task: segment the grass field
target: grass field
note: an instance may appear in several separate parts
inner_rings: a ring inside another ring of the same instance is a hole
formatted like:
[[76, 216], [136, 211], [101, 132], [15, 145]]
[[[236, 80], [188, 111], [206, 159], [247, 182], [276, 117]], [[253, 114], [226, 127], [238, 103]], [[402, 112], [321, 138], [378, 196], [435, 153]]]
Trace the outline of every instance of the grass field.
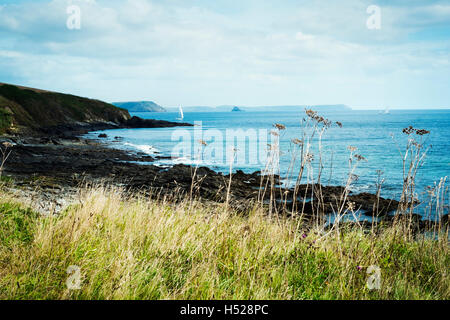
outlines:
[[[237, 215], [221, 205], [205, 205], [197, 202], [176, 204], [136, 197], [125, 197], [120, 191], [98, 188], [83, 191], [80, 204], [69, 208], [58, 217], [41, 217], [4, 193], [0, 197], [0, 299], [450, 299], [448, 268], [450, 263], [446, 233], [436, 239], [407, 237], [402, 226], [387, 227], [376, 233], [368, 232], [354, 227], [331, 232], [309, 230], [299, 220], [283, 218], [267, 218], [258, 207], [247, 216]], [[374, 280], [380, 279], [379, 290]]]

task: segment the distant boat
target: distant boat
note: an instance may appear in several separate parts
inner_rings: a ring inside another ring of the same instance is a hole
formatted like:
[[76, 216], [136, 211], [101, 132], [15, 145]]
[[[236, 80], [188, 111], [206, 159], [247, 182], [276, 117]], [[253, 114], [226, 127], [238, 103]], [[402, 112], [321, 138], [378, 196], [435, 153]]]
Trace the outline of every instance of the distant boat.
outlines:
[[184, 115], [182, 107], [180, 105], [179, 110], [179, 115], [177, 119], [178, 120], [182, 120], [184, 119]]
[[387, 108], [383, 111], [381, 110], [377, 113], [382, 114], [390, 114], [389, 108]]

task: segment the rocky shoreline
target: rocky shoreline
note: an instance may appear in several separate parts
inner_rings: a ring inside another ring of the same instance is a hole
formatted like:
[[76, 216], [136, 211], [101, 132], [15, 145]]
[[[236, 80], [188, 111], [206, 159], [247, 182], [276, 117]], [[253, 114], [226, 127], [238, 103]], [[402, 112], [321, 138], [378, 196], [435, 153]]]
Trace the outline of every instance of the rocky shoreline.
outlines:
[[[104, 124], [87, 126], [51, 128], [41, 135], [0, 137], [0, 143], [7, 142], [12, 144], [10, 157], [5, 165], [2, 179], [8, 181], [7, 188], [19, 196], [29, 199], [33, 208], [47, 214], [57, 213], [70, 203], [75, 201], [79, 188], [88, 185], [114, 185], [133, 192], [144, 192], [159, 197], [177, 194], [178, 198], [188, 197], [192, 195], [204, 201], [225, 202], [228, 187], [229, 175], [222, 174], [205, 167], [194, 168], [186, 165], [175, 165], [169, 168], [156, 165], [152, 163], [164, 157], [152, 156], [142, 153], [132, 154], [123, 150], [114, 149], [98, 141], [80, 138], [79, 135], [93, 130], [112, 129]], [[315, 186], [315, 191], [311, 193], [311, 186], [301, 185], [297, 189], [298, 203], [294, 204], [289, 199], [294, 199], [294, 190], [281, 187], [280, 178], [275, 176], [276, 189], [273, 193], [280, 206], [281, 211], [292, 212], [293, 206], [301, 210], [306, 218], [312, 217], [320, 205], [320, 210], [328, 214], [332, 214], [344, 189], [339, 186]], [[259, 172], [248, 174], [238, 170], [232, 175], [230, 204], [236, 211], [247, 212], [256, 200], [263, 198], [266, 203], [271, 199], [268, 191], [264, 194], [260, 191], [265, 179]], [[367, 193], [356, 194], [350, 193], [346, 201], [369, 217], [377, 216], [388, 222], [393, 220], [392, 214], [398, 206], [398, 200], [379, 198], [375, 195]], [[424, 229], [432, 225], [432, 221], [423, 221], [419, 216], [414, 218], [418, 229]], [[321, 204], [315, 197], [319, 189], [324, 199]], [[155, 122], [154, 125], [168, 125]]]

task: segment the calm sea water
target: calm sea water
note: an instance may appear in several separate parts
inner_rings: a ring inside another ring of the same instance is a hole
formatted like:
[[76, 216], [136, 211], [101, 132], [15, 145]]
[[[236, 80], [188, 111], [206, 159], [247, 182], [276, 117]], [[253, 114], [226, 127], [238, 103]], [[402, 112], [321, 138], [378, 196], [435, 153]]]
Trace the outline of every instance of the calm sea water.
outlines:
[[[394, 110], [389, 114], [381, 114], [377, 111], [362, 111], [322, 112], [321, 115], [333, 121], [340, 121], [343, 125], [342, 129], [336, 126], [329, 129], [323, 137], [323, 152], [325, 166], [322, 181], [332, 185], [344, 185], [348, 175], [348, 146], [358, 147], [357, 153], [365, 157], [367, 161], [361, 161], [355, 173], [360, 177], [353, 183], [352, 190], [360, 192], [364, 191], [375, 192], [378, 175], [377, 170], [382, 170], [384, 182], [382, 190], [382, 196], [399, 198], [402, 182], [402, 159], [398, 148], [403, 150], [407, 140], [401, 130], [411, 125], [417, 128], [431, 131], [425, 144], [431, 146], [423, 166], [417, 176], [417, 190], [419, 194], [428, 186], [432, 186], [443, 177], [450, 175], [450, 110]], [[170, 165], [175, 163], [198, 164], [208, 166], [217, 171], [229, 172], [230, 168], [225, 156], [231, 145], [235, 144], [240, 153], [245, 152], [245, 162], [243, 153], [235, 156], [241, 158], [233, 166], [233, 170], [241, 169], [246, 172], [252, 172], [263, 169], [265, 163], [250, 161], [266, 150], [267, 144], [262, 137], [258, 137], [256, 143], [260, 149], [249, 146], [249, 137], [242, 138], [248, 143], [244, 146], [226, 135], [226, 130], [235, 129], [254, 130], [258, 135], [273, 129], [273, 124], [278, 123], [287, 126], [280, 136], [280, 148], [282, 152], [280, 159], [280, 174], [285, 176], [292, 160], [293, 150], [291, 140], [295, 138], [301, 138], [301, 120], [305, 115], [303, 109], [295, 112], [238, 112], [216, 113], [185, 113], [184, 122], [201, 121], [203, 136], [198, 136], [199, 128], [171, 128], [106, 130], [113, 147], [124, 148], [133, 152], [137, 151], [165, 156], [171, 155], [175, 147], [180, 145], [180, 134], [190, 135], [191, 153], [175, 160], [160, 160], [159, 165]], [[223, 155], [207, 150], [214, 140], [207, 135], [221, 132], [223, 137]], [[146, 118], [176, 121], [178, 113], [136, 113], [135, 115]], [[210, 145], [200, 152], [199, 139], [203, 139]], [[122, 137], [118, 143], [113, 141], [115, 136]], [[94, 138], [99, 132], [95, 132], [87, 135]], [[298, 162], [295, 167], [298, 171]], [[317, 162], [317, 149], [315, 157]], [[193, 136], [196, 129], [197, 135]], [[199, 159], [200, 153], [203, 159]]]

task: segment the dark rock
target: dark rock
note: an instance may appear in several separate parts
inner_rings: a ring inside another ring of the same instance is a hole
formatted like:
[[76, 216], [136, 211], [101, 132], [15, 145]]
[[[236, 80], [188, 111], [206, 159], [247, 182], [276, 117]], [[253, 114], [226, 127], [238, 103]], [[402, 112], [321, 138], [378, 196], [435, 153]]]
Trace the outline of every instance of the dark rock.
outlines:
[[369, 216], [375, 215], [376, 216], [382, 216], [387, 214], [397, 209], [399, 204], [399, 202], [395, 200], [382, 198], [370, 193], [363, 193], [355, 195], [350, 195], [347, 200], [355, 203], [356, 208], [360, 208], [364, 210], [365, 214]]
[[188, 126], [193, 126], [192, 124], [184, 123], [171, 122], [162, 120], [147, 119], [143, 119], [135, 116], [130, 119], [124, 122], [122, 126], [128, 128], [154, 128], [167, 127]]
[[173, 158], [170, 156], [156, 156], [156, 158], [154, 159], [161, 160], [169, 160]]
[[107, 138], [108, 137], [107, 134], [100, 134], [99, 133], [98, 138]]
[[396, 224], [400, 224], [407, 227], [412, 231], [417, 233], [417, 232], [421, 233], [427, 231], [432, 231], [438, 228], [439, 222], [425, 219], [419, 214], [397, 214], [393, 215], [389, 215], [382, 217], [381, 221], [389, 225]]
[[441, 222], [443, 226], [447, 226], [448, 228], [450, 220], [449, 219], [449, 214], [446, 214], [442, 216], [441, 221]]

